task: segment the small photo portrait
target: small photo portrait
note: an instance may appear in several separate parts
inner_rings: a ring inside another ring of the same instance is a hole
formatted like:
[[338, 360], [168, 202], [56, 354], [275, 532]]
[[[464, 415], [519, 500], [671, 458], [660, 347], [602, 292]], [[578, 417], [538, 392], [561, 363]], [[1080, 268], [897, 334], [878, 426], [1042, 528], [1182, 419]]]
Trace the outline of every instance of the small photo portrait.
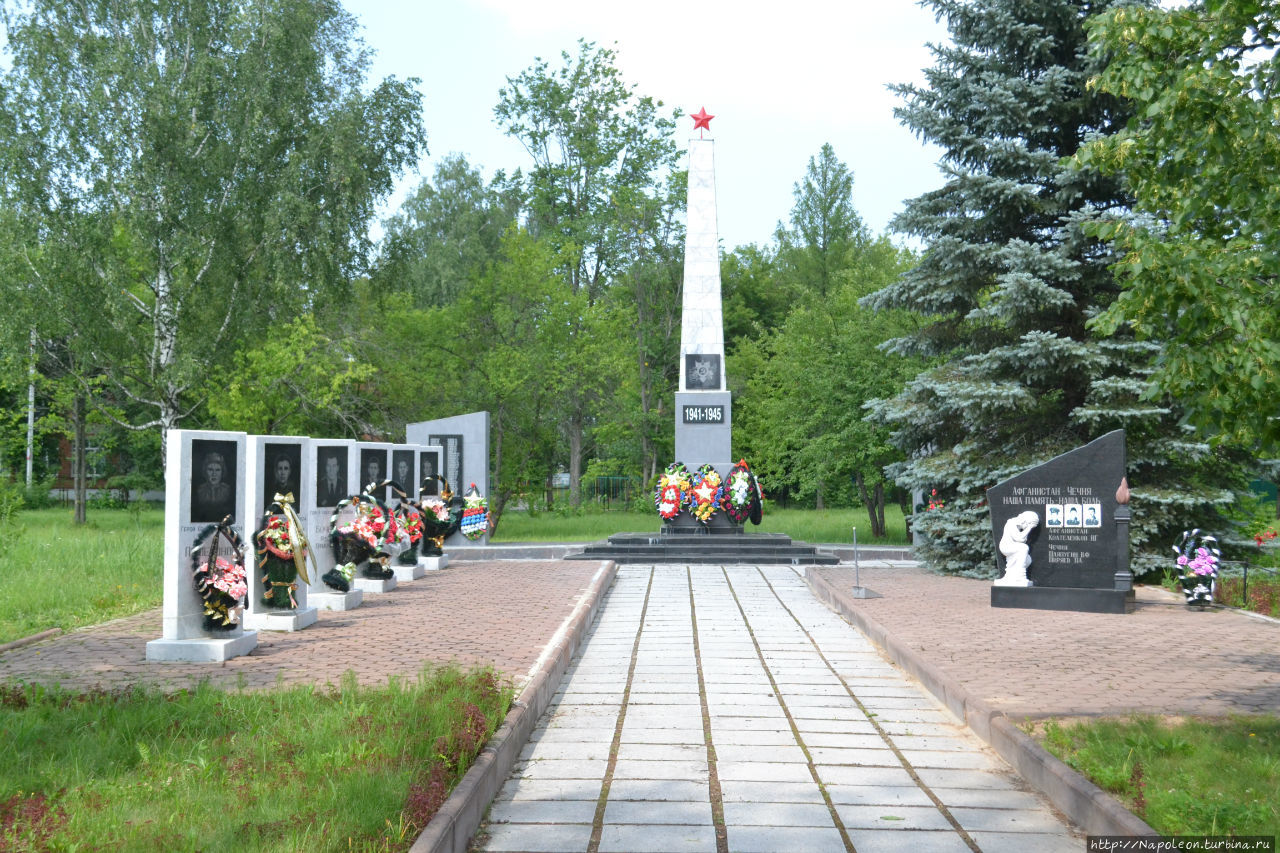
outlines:
[[360, 490], [386, 500], [386, 489], [381, 490], [381, 494], [366, 488], [387, 479], [387, 451], [368, 448], [362, 448], [360, 452]]
[[348, 448], [342, 445], [318, 446], [316, 454], [317, 479], [316, 490], [316, 507], [334, 507], [343, 500], [351, 496], [348, 484]]
[[293, 505], [296, 509], [301, 503], [301, 445], [294, 443], [268, 443], [264, 445], [263, 462], [265, 468], [262, 479], [263, 485], [263, 505], [264, 511], [268, 510], [276, 495], [293, 495]]
[[435, 496], [439, 494], [440, 485], [438, 480], [433, 478], [440, 473], [439, 451], [421, 451], [419, 459], [419, 474], [418, 481], [421, 488], [420, 496]]
[[1101, 505], [1097, 503], [1083, 504], [1083, 526], [1086, 528], [1098, 528], [1102, 526], [1102, 520]]
[[412, 495], [414, 491], [413, 474], [413, 460], [414, 450], [392, 450], [392, 472], [391, 479], [407, 494]]
[[1064, 507], [1064, 527], [1083, 527], [1083, 517], [1082, 506], [1079, 504], [1066, 504]]
[[1061, 528], [1063, 524], [1064, 513], [1062, 504], [1047, 504], [1045, 510], [1045, 524], [1046, 528]]
[[195, 523], [217, 523], [236, 512], [235, 491], [236, 487], [237, 445], [232, 441], [192, 439], [190, 454], [190, 522]]

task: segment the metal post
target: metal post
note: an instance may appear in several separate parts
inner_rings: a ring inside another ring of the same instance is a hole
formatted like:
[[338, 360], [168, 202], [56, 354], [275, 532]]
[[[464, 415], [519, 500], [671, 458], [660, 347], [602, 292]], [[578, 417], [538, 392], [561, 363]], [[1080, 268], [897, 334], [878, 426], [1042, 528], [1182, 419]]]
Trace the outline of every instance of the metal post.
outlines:
[[853, 535], [853, 544], [855, 563], [855, 586], [861, 589], [860, 576], [860, 566], [857, 541], [857, 530], [855, 525], [852, 529]]

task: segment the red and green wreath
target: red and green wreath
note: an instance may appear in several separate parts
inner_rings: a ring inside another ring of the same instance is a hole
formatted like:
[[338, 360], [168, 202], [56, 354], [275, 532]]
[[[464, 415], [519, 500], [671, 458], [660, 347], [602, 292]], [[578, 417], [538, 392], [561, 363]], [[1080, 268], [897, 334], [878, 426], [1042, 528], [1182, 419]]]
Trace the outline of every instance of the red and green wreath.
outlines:
[[655, 509], [664, 520], [671, 520], [678, 516], [685, 504], [689, 490], [692, 484], [689, 472], [682, 462], [674, 462], [668, 466], [660, 477], [655, 488], [654, 497]]
[[691, 489], [689, 495], [689, 511], [698, 521], [705, 525], [710, 523], [721, 503], [724, 492], [722, 481], [718, 473], [709, 463], [701, 465], [693, 476]]

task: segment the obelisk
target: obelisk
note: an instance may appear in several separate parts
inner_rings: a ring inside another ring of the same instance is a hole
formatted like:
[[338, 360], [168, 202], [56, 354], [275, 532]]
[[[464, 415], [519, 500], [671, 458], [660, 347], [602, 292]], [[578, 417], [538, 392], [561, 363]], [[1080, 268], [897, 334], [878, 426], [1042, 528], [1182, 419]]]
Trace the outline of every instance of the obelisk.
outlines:
[[692, 116], [699, 134], [689, 145], [686, 242], [684, 265], [679, 387], [675, 401], [675, 456], [692, 470], [705, 463], [711, 463], [724, 477], [732, 465], [731, 436], [731, 396], [727, 389], [724, 366], [724, 345], [714, 164], [714, 139], [702, 136], [713, 116], [702, 110]]

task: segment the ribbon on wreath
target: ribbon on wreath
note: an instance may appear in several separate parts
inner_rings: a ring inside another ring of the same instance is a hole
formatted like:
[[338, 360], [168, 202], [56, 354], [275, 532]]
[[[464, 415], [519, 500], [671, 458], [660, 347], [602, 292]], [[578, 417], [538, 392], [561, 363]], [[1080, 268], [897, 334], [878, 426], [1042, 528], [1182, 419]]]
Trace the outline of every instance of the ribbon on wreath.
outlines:
[[[311, 555], [309, 543], [305, 535], [304, 528], [292, 506], [295, 499], [291, 492], [285, 494], [275, 493], [273, 501], [280, 506], [286, 519], [286, 527], [287, 533], [293, 553], [293, 559], [299, 575], [306, 583], [311, 584], [306, 568], [306, 561], [309, 556], [315, 567], [315, 557]], [[316, 569], [318, 575], [318, 565]]]
[[277, 587], [289, 587], [289, 595], [290, 605], [292, 609], [297, 609], [297, 603], [293, 593], [297, 590], [297, 583], [290, 583], [269, 581], [269, 576], [264, 576], [263, 579], [264, 584], [269, 584], [273, 589]]

